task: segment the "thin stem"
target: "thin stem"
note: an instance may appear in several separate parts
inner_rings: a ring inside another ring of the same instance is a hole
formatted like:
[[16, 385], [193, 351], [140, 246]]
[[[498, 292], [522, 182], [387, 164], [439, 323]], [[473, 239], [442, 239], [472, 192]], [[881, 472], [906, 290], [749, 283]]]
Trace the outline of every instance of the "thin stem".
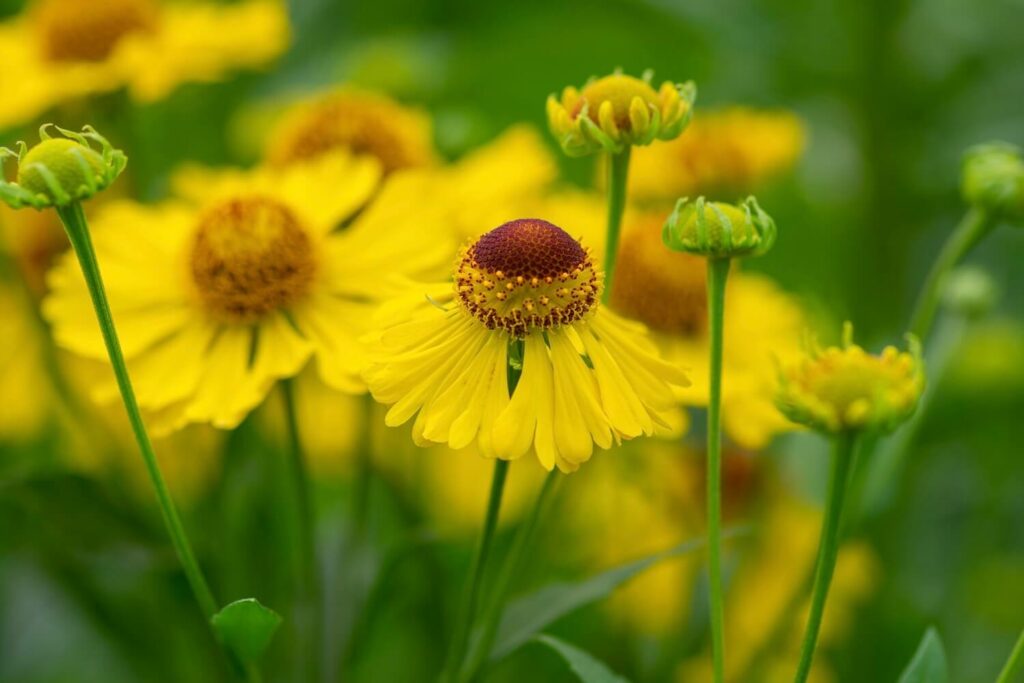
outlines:
[[626, 202], [627, 181], [631, 147], [627, 146], [622, 152], [615, 154], [610, 154], [607, 163], [607, 182], [608, 202], [607, 223], [604, 266], [604, 290], [603, 297], [604, 303], [608, 303], [611, 295], [613, 278], [617, 257], [621, 228], [622, 219]]
[[1017, 676], [1024, 670], [1024, 630], [1023, 630], [1018, 638], [1007, 662], [998, 677], [995, 683], [1012, 683]]
[[441, 677], [441, 681], [456, 681], [468, 644], [471, 625], [475, 615], [486, 562], [493, 543], [509, 462], [505, 460], [496, 459], [494, 466], [492, 480], [482, 533], [470, 567], [470, 580], [467, 586], [446, 661], [446, 665]]
[[356, 540], [362, 541], [366, 535], [369, 514], [370, 494], [373, 482], [372, 437], [371, 430], [374, 401], [369, 395], [364, 395], [361, 401], [362, 418], [359, 437], [357, 441], [355, 454], [356, 462], [356, 473], [353, 484], [352, 505], [353, 526]]
[[796, 683], [804, 683], [808, 678], [822, 620], [826, 601], [838, 554], [842, 510], [853, 457], [856, 438], [851, 432], [835, 436], [830, 478], [826, 502], [825, 518], [822, 525], [811, 600], [811, 607], [801, 651], [800, 659], [795, 679]]
[[721, 557], [721, 428], [720, 421], [722, 370], [722, 360], [724, 337], [724, 305], [726, 283], [731, 262], [729, 258], [708, 260], [708, 302], [710, 337], [710, 387], [707, 420], [707, 477], [706, 482], [710, 615], [714, 682], [721, 683], [724, 679], [725, 643], [724, 632], [724, 594], [722, 578]]
[[76, 202], [57, 210], [82, 269], [129, 421], [157, 497], [164, 521], [195, 598], [207, 622], [217, 611], [217, 604], [197, 562], [175, 506], [165, 482], [140, 412], [119, 341], [86, 221], [81, 205]]
[[515, 578], [521, 575], [528, 556], [527, 551], [531, 545], [540, 520], [545, 517], [553, 499], [553, 494], [561, 478], [557, 469], [547, 475], [528, 517], [519, 527], [511, 548], [503, 563], [488, 603], [483, 612], [480, 635], [470, 652], [466, 665], [462, 670], [459, 681], [472, 681], [489, 655], [495, 639], [505, 603]]
[[996, 224], [989, 213], [981, 209], [972, 208], [965, 215], [953, 233], [946, 242], [928, 274], [911, 317], [910, 331], [923, 341], [931, 330], [947, 276]]
[[299, 610], [306, 628], [306, 637], [299, 638], [306, 643], [309, 653], [310, 680], [317, 680], [322, 651], [320, 646], [322, 642], [321, 617], [317, 609], [321, 604], [319, 598], [319, 581], [316, 558], [315, 512], [307, 464], [302, 442], [296, 407], [294, 380], [285, 378], [281, 383], [288, 437], [288, 460], [290, 481], [294, 489], [294, 500], [296, 507], [296, 533], [298, 540], [298, 556], [300, 576], [298, 595]]

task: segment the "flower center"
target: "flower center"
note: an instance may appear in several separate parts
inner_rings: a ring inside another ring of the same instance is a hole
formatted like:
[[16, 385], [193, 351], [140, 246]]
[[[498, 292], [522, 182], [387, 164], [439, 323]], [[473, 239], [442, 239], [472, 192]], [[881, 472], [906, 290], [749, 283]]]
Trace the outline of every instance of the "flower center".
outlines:
[[846, 415], [852, 405], [860, 401], [873, 402], [904, 383], [907, 370], [894, 362], [895, 356], [889, 359], [873, 356], [858, 349], [848, 349], [832, 356], [824, 355], [821, 373], [813, 383], [813, 394], [834, 409], [841, 416]]
[[309, 291], [316, 269], [316, 265], [310, 238], [289, 208], [272, 199], [259, 197], [230, 199], [209, 209], [201, 216], [191, 256], [191, 272], [203, 302], [216, 317], [228, 322], [239, 323], [252, 323], [270, 312], [294, 303]]
[[53, 61], [102, 61], [108, 57], [122, 37], [134, 32], [145, 32], [155, 30], [158, 18], [158, 6], [153, 0], [43, 0], [37, 6], [37, 25], [40, 31], [41, 46], [44, 57]]
[[595, 306], [601, 289], [601, 277], [595, 268], [587, 249], [559, 227], [540, 219], [519, 219], [505, 224], [485, 234], [474, 244], [463, 250], [456, 274], [456, 293], [463, 307], [491, 329], [501, 329], [516, 337], [521, 337], [535, 329], [548, 329], [579, 320]]
[[621, 241], [610, 301], [612, 306], [625, 316], [638, 320], [657, 331], [687, 336], [699, 336], [706, 328], [707, 313], [706, 268], [704, 259], [685, 253], [669, 251], [662, 243], [660, 221], [654, 216], [635, 224], [626, 233]]
[[618, 127], [625, 129], [630, 128], [629, 107], [634, 97], [640, 97], [646, 104], [658, 106], [658, 94], [645, 80], [622, 74], [616, 74], [596, 80], [584, 87], [572, 115], [575, 120], [581, 112], [585, 102], [588, 106], [588, 115], [592, 121], [599, 124], [598, 115], [600, 106], [606, 101], [612, 102], [613, 117]]

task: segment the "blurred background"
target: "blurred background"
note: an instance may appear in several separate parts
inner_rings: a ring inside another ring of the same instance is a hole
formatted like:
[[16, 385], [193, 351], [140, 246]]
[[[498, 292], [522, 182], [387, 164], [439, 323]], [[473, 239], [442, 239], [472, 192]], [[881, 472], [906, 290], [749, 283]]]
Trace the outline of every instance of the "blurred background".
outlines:
[[[249, 165], [257, 161], [268, 124], [286, 102], [342, 84], [383, 93], [428, 112], [439, 154], [453, 162], [521, 121], [540, 130], [566, 183], [593, 186], [594, 159], [565, 159], [546, 133], [544, 99], [612, 69], [699, 84], [698, 112], [734, 105], [790, 111], [802, 122], [806, 142], [791, 168], [755, 189], [779, 227], [779, 242], [769, 256], [743, 265], [768, 275], [799, 303], [822, 340], [834, 341], [843, 320], [851, 320], [867, 349], [900, 341], [923, 276], [965, 209], [958, 190], [960, 157], [970, 145], [996, 139], [1024, 144], [1024, 3], [1019, 0], [756, 0], [608, 2], [521, 0], [517, 3], [292, 0], [290, 47], [269, 67], [233, 71], [211, 83], [183, 83], [157, 101], [129, 102], [119, 90], [60, 104], [3, 128], [0, 144], [33, 138], [39, 121], [93, 122], [131, 157], [131, 193], [146, 202], [167, 196], [172, 173], [184, 162]], [[1024, 274], [1024, 231], [1001, 225], [969, 258], [996, 284], [991, 304], [969, 314], [945, 308], [928, 352], [933, 396], [905, 439], [906, 457], [871, 478], [869, 462], [858, 465], [869, 503], [852, 515], [847, 580], [837, 579], [832, 634], [823, 638], [821, 681], [895, 681], [928, 625], [935, 625], [946, 644], [953, 682], [992, 680], [1024, 622]], [[24, 273], [13, 256], [5, 261], [4, 336], [28, 324], [23, 344], [0, 359], [0, 422], [11, 422], [0, 443], [0, 681], [208, 681], [227, 676], [189, 595], [127, 441], [121, 457], [101, 453], [84, 429], [68, 429], [66, 414], [85, 393], [23, 372], [27, 363], [63, 363], [37, 317], [24, 322]], [[436, 673], [483, 506], [489, 468], [464, 454], [413, 452], [406, 429], [386, 431], [372, 414], [368, 436], [355, 436], [316, 459], [320, 544], [332, 648], [329, 671], [356, 681], [428, 681]], [[266, 405], [231, 433], [189, 429], [163, 444], [162, 458], [211, 581], [228, 600], [253, 595], [286, 614], [292, 567], [288, 495], [277, 483], [282, 468], [274, 393]], [[585, 468], [566, 482], [521, 590], [558, 578], [574, 580], [684, 540], [678, 527], [663, 529], [663, 517], [701, 515], [700, 412], [695, 410], [684, 469], [671, 464], [679, 445], [629, 446], [609, 464]], [[729, 613], [751, 638], [752, 668], [735, 680], [780, 680], [768, 660], [785, 658], [787, 598], [768, 589], [806, 571], [786, 564], [813, 551], [827, 462], [825, 442], [808, 434], [789, 434], [760, 449], [734, 448], [732, 521], [763, 519], [767, 536], [734, 551]], [[631, 681], [705, 681], [707, 649], [699, 555], [667, 563], [607, 600], [559, 620], [550, 631], [590, 651]], [[563, 663], [543, 648], [528, 645], [492, 669], [489, 680], [572, 680]], [[390, 456], [371, 471], [370, 541], [357, 544], [346, 530], [357, 502], [355, 452], [369, 443]], [[294, 639], [286, 624], [267, 657], [267, 681], [292, 680]], [[516, 464], [510, 502], [513, 518], [541, 477], [534, 463]], [[3, 214], [10, 255], [31, 221]], [[356, 424], [347, 404], [321, 417], [322, 424]], [[22, 16], [22, 2], [0, 0], [5, 22]], [[38, 402], [52, 407], [36, 422], [28, 408]], [[104, 430], [125, 430], [115, 411]], [[403, 479], [416, 468], [425, 479], [410, 485]]]

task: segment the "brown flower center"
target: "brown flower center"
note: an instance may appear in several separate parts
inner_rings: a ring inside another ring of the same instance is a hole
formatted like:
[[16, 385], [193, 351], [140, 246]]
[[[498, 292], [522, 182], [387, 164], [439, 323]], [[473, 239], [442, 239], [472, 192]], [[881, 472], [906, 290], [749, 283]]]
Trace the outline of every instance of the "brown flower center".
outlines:
[[43, 0], [35, 6], [36, 24], [39, 28], [42, 53], [48, 60], [64, 62], [85, 61], [102, 61], [108, 57], [122, 38], [130, 33], [154, 31], [158, 21], [158, 5], [152, 0]]

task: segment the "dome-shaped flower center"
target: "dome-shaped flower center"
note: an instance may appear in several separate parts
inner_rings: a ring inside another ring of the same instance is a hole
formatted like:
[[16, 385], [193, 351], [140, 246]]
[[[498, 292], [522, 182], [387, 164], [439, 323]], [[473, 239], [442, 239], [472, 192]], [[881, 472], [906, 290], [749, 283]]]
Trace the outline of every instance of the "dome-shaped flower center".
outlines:
[[290, 209], [277, 201], [262, 197], [248, 197], [228, 200], [209, 209], [202, 215], [191, 254], [191, 272], [202, 301], [214, 316], [227, 322], [244, 323], [252, 322], [272, 311], [293, 304], [309, 291], [317, 267], [310, 238]]
[[624, 315], [642, 322], [657, 331], [673, 334], [691, 336], [702, 334], [707, 325], [706, 263], [703, 258], [668, 250], [662, 242], [660, 221], [656, 217], [634, 224], [625, 234], [621, 242], [610, 301], [612, 306]]
[[426, 163], [423, 152], [406, 144], [402, 130], [395, 129], [403, 123], [392, 119], [387, 108], [356, 100], [340, 97], [320, 102], [298, 116], [283, 130], [268, 151], [268, 159], [272, 164], [283, 165], [316, 158], [328, 152], [340, 149], [371, 156], [379, 160], [386, 174], [404, 168], [420, 166]]
[[485, 234], [474, 244], [463, 250], [456, 276], [456, 292], [463, 307], [491, 329], [501, 329], [518, 338], [534, 329], [547, 329], [579, 320], [596, 305], [601, 286], [601, 279], [587, 250], [561, 228], [540, 219], [519, 219], [505, 224]]
[[611, 102], [614, 121], [622, 129], [630, 128], [629, 107], [634, 97], [640, 97], [646, 104], [658, 106], [659, 98], [657, 92], [644, 80], [622, 74], [616, 74], [593, 81], [584, 87], [572, 115], [574, 119], [579, 116], [585, 103], [588, 105], [588, 115], [595, 123], [599, 123], [598, 114], [601, 105], [606, 101]]
[[158, 16], [158, 6], [153, 0], [43, 0], [36, 8], [36, 18], [43, 57], [55, 61], [101, 61], [109, 56], [121, 38], [132, 32], [151, 31], [156, 27]]

